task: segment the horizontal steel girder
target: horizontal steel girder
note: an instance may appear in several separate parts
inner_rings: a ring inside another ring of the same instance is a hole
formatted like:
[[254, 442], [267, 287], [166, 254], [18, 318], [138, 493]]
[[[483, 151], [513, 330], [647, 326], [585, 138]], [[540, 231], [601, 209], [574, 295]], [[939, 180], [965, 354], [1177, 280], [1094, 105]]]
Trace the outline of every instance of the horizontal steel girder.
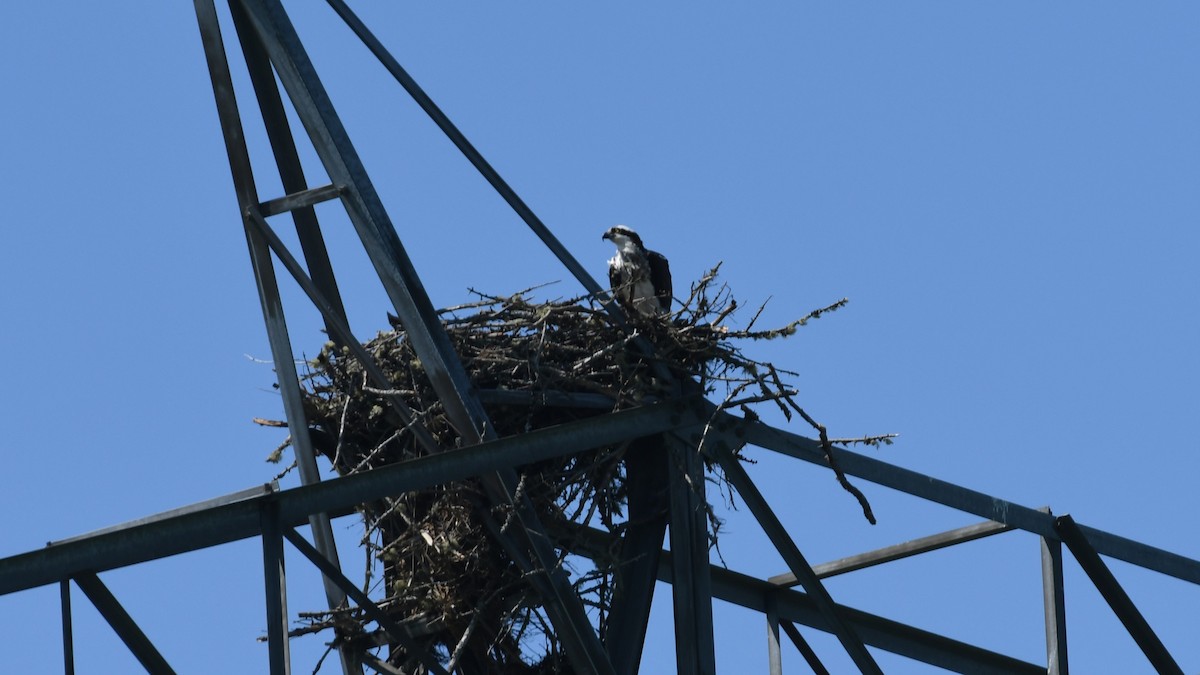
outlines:
[[[847, 474], [921, 498], [1055, 540], [1061, 540], [1054, 524], [1055, 517], [1044, 511], [1024, 506], [856, 453], [835, 447], [833, 453], [843, 471]], [[1098, 553], [1196, 584], [1200, 584], [1200, 561], [1087, 526], [1079, 525], [1080, 529]], [[818, 441], [784, 431], [759, 422], [750, 422], [739, 431], [748, 443], [825, 467], [829, 464]], [[730, 416], [738, 424], [744, 423]]]
[[309, 514], [325, 512], [335, 516], [350, 514], [356, 505], [389, 496], [577, 452], [617, 442], [695, 425], [700, 419], [684, 402], [663, 402], [552, 427], [444, 453], [417, 458], [367, 472], [197, 510], [183, 509], [179, 514], [160, 518], [152, 517], [121, 527], [56, 543], [39, 550], [0, 559], [0, 595], [54, 583], [86, 571], [100, 572], [260, 535], [259, 511], [262, 500], [278, 500], [280, 525], [293, 528], [307, 521]]
[[[960, 673], [1008, 675], [1016, 673], [1045, 674], [1046, 668], [843, 605], [836, 605], [837, 613], [867, 645]], [[770, 582], [714, 565], [711, 570], [712, 597], [766, 614], [769, 595], [773, 597], [779, 620], [803, 624], [825, 632], [833, 632], [833, 627], [813, 599], [803, 592], [785, 589]], [[577, 528], [572, 531], [578, 546], [571, 552], [588, 557], [603, 557], [610, 550], [612, 534], [591, 528]], [[658, 580], [672, 583], [672, 559], [669, 551], [662, 551], [658, 569]]]

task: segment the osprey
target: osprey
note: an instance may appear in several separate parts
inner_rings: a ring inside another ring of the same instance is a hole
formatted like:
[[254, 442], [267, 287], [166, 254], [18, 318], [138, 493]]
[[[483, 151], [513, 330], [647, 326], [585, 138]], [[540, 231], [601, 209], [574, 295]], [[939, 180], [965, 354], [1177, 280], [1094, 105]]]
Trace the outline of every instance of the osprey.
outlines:
[[643, 316], [657, 316], [669, 313], [672, 300], [672, 284], [668, 261], [663, 255], [645, 248], [639, 235], [628, 227], [617, 225], [606, 231], [601, 238], [613, 241], [617, 248], [617, 253], [609, 262], [609, 277], [612, 290], [616, 298], [627, 308]]

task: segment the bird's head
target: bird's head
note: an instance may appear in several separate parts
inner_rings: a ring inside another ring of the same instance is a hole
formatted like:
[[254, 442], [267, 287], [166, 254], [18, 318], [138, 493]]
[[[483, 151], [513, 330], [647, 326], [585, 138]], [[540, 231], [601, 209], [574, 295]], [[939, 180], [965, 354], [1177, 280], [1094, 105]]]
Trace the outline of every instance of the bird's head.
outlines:
[[617, 225], [609, 229], [602, 235], [602, 239], [606, 239], [611, 241], [620, 249], [632, 245], [638, 249], [645, 249], [640, 237], [634, 230], [622, 225]]

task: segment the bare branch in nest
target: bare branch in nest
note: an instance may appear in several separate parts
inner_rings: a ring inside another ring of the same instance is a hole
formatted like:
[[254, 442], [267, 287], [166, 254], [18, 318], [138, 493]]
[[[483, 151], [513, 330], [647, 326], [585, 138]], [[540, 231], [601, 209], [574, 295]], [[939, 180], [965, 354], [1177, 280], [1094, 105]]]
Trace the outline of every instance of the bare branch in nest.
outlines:
[[284, 477], [293, 470], [297, 468], [298, 464], [296, 460], [292, 460], [294, 461], [286, 467], [272, 478], [272, 481], [278, 481]]
[[769, 301], [771, 300], [771, 296], [768, 296], [768, 298], [762, 302], [758, 309], [745, 328], [746, 331], [750, 331], [756, 323], [765, 309]]
[[272, 463], [277, 463], [281, 461], [283, 452], [289, 445], [290, 447], [292, 440], [290, 435], [285, 438], [283, 442], [276, 447], [267, 457], [266, 461]]
[[850, 445], [859, 444], [873, 447], [877, 447], [881, 445], [891, 445], [898, 434], [884, 434], [879, 435], [850, 438], [842, 438], [830, 439], [829, 443], [836, 445]]
[[827, 461], [834, 471], [840, 485], [848, 492], [855, 496], [863, 510], [864, 516], [872, 525], [876, 524], [876, 519], [868, 501], [861, 491], [850, 483], [839, 465], [833, 452], [832, 444], [828, 437], [826, 428], [817, 422], [806, 412], [792, 401], [788, 401], [805, 421], [818, 431], [821, 444]]

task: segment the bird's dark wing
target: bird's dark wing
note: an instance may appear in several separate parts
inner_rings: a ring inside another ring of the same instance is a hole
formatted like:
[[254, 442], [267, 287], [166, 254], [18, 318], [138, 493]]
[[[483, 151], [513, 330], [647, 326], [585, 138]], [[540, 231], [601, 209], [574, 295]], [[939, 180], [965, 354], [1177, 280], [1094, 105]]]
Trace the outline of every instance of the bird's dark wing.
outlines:
[[621, 275], [618, 270], [617, 266], [610, 263], [608, 270], [608, 275], [610, 283], [610, 288], [615, 294], [622, 283]]
[[669, 312], [673, 297], [672, 279], [667, 258], [661, 254], [653, 251], [647, 251], [650, 275], [650, 280], [653, 286], [660, 305], [664, 312]]

